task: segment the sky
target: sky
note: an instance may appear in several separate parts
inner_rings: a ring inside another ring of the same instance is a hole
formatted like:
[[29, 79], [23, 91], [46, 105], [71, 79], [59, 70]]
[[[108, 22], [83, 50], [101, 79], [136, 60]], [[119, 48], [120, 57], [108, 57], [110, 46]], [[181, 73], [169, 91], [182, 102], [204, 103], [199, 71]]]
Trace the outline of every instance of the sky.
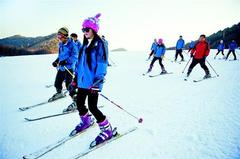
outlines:
[[0, 9], [1, 13], [0, 20], [0, 38], [3, 38], [15, 35], [20, 35], [30, 37], [45, 36], [55, 32], [63, 26], [68, 28], [71, 34], [73, 31], [79, 35], [79, 40], [82, 41], [82, 23], [85, 18], [94, 16], [98, 13], [101, 13], [99, 34], [104, 35], [109, 42], [110, 49], [123, 47], [131, 51], [149, 50], [154, 38], [162, 38], [167, 47], [174, 46], [181, 34], [186, 42], [198, 39], [200, 34], [210, 35], [215, 32], [231, 26], [240, 22], [240, 16], [239, 12], [240, 4], [240, 0], [117, 0], [31, 0], [0, 0]]

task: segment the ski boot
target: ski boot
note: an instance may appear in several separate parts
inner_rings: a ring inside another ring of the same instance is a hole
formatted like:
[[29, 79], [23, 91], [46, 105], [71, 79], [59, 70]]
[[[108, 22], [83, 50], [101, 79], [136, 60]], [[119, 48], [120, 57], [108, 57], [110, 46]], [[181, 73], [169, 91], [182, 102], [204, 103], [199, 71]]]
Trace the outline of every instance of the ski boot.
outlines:
[[211, 78], [211, 74], [209, 73], [207, 74], [202, 78], [204, 79]]
[[81, 121], [80, 124], [78, 124], [75, 128], [70, 134], [69, 136], [73, 136], [85, 130], [94, 124], [94, 121], [88, 113], [84, 114], [86, 115], [80, 116]]
[[54, 94], [48, 101], [49, 102], [51, 102], [64, 97], [67, 96], [61, 92], [58, 92]]
[[71, 103], [68, 107], [63, 110], [63, 113], [69, 112], [77, 110], [77, 106], [75, 101], [72, 102], [74, 103]]
[[90, 145], [90, 148], [95, 147], [95, 146], [100, 144], [112, 138], [114, 134], [113, 133], [112, 127], [110, 123], [109, 123], [107, 119], [104, 120], [104, 121], [98, 124], [101, 131], [100, 133]]
[[162, 71], [160, 74], [166, 74], [167, 72], [164, 67], [161, 67]]

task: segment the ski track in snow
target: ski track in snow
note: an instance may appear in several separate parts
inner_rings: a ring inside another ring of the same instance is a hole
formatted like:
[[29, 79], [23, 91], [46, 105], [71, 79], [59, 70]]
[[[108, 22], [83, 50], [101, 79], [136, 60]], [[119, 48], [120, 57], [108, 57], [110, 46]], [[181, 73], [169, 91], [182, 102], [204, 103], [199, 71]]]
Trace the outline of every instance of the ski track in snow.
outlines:
[[[145, 159], [149, 158], [156, 159], [160, 158], [169, 159], [236, 159], [240, 158], [240, 106], [239, 102], [240, 96], [240, 78], [239, 61], [212, 60], [217, 50], [211, 50], [210, 56], [207, 59], [220, 76], [216, 78], [196, 83], [192, 82], [194, 79], [198, 79], [204, 76], [204, 72], [199, 65], [195, 67], [188, 81], [183, 81], [184, 75], [182, 71], [187, 62], [181, 64], [173, 63], [169, 60], [164, 60], [163, 63], [168, 72], [174, 72], [172, 74], [150, 78], [141, 74], [146, 72], [151, 61], [144, 61], [148, 57], [147, 52], [122, 52], [110, 54], [112, 60], [117, 64], [116, 67], [109, 67], [105, 85], [102, 93], [110, 99], [135, 115], [143, 118], [143, 124], [138, 124], [137, 121], [104, 99], [99, 96], [99, 105], [105, 105], [101, 110], [106, 114], [113, 127], [117, 126], [120, 132], [137, 125], [139, 129], [132, 133], [103, 147], [96, 151], [83, 157], [85, 159], [100, 158], [129, 159], [134, 158]], [[7, 159], [20, 158], [24, 155], [35, 151], [69, 134], [72, 129], [79, 123], [79, 118], [77, 113], [59, 117], [32, 122], [28, 122], [24, 121], [24, 117], [37, 117], [60, 112], [72, 102], [69, 97], [43, 106], [22, 112], [18, 111], [19, 107], [32, 105], [47, 100], [55, 91], [53, 87], [47, 88], [44, 86], [54, 82], [56, 71], [50, 64], [56, 57], [56, 55], [41, 55], [34, 56], [5, 57], [1, 59], [0, 64], [1, 79], [0, 86], [0, 124], [1, 128], [0, 135], [0, 159]], [[67, 159], [87, 148], [91, 142], [99, 132], [98, 126], [90, 129], [85, 133], [47, 154], [41, 157], [41, 159]], [[158, 63], [156, 62], [150, 75], [160, 73], [160, 68]], [[168, 59], [173, 59], [175, 51], [167, 51], [166, 55]], [[212, 76], [214, 73], [207, 63]], [[184, 54], [186, 61], [189, 58]]]

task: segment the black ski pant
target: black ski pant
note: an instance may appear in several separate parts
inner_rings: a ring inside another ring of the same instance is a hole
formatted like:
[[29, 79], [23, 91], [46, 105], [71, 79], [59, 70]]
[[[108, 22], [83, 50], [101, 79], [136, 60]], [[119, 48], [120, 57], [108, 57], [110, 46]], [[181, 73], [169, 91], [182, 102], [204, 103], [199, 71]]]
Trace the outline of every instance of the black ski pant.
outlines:
[[[88, 111], [89, 108], [90, 111], [96, 119], [97, 121], [97, 123], [103, 122], [106, 118], [106, 116], [99, 110], [97, 106], [99, 93], [93, 93], [88, 89], [78, 88], [77, 99], [77, 106], [79, 113], [80, 117], [81, 116], [85, 115]], [[85, 103], [86, 97], [88, 97], [88, 110], [85, 105]]]
[[159, 63], [162, 70], [163, 72], [165, 70], [164, 65], [162, 63], [162, 58], [160, 57], [154, 57], [150, 64], [150, 68], [149, 69], [151, 70], [155, 62], [155, 61], [159, 60]]
[[218, 50], [218, 51], [215, 56], [215, 57], [221, 52], [224, 57], [224, 50]]
[[205, 63], [205, 58], [199, 59], [197, 59], [193, 58], [192, 62], [189, 67], [187, 74], [187, 76], [189, 76], [195, 66], [199, 63], [200, 65], [204, 70], [207, 76], [208, 73], [209, 75], [209, 70]]
[[[68, 89], [70, 84], [72, 81], [72, 77], [69, 72], [68, 73], [66, 69], [65, 71], [58, 70], [55, 80], [55, 84], [54, 85], [56, 89], [56, 90], [59, 94], [62, 90], [62, 85], [65, 80], [66, 88]], [[72, 69], [70, 69], [68, 70], [72, 73], [73, 72]]]
[[235, 50], [229, 50], [228, 55], [227, 53], [226, 60], [227, 60], [231, 52], [233, 53], [234, 59], [234, 60], [238, 59], [236, 57]]
[[184, 58], [182, 52], [184, 50], [180, 49], [176, 49], [175, 60], [176, 62], [177, 60], [178, 55], [180, 55], [180, 56], [182, 59], [183, 62]]

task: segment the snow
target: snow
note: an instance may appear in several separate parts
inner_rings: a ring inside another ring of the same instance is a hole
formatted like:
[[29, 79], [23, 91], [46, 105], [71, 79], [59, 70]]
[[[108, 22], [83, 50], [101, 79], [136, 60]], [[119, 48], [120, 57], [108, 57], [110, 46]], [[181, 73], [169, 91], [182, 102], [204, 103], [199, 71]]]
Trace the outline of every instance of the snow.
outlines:
[[[110, 57], [117, 65], [109, 67], [105, 85], [102, 93], [110, 99], [137, 117], [143, 117], [143, 123], [139, 124], [137, 120], [99, 96], [99, 105], [105, 105], [101, 109], [107, 116], [113, 126], [117, 126], [119, 132], [138, 126], [138, 130], [83, 157], [87, 159], [100, 158], [119, 159], [123, 158], [128, 159], [136, 158], [141, 159], [156, 159], [160, 158], [169, 159], [235, 159], [240, 158], [240, 106], [239, 102], [240, 96], [240, 78], [239, 61], [226, 61], [218, 59], [222, 56], [219, 54], [217, 60], [212, 60], [217, 50], [211, 50], [210, 55], [207, 59], [220, 76], [215, 78], [196, 83], [192, 80], [204, 77], [204, 72], [199, 65], [195, 67], [188, 82], [183, 80], [185, 74], [181, 73], [189, 58], [183, 53], [187, 61], [181, 64], [173, 63], [168, 59], [173, 59], [175, 51], [167, 51], [166, 55], [167, 59], [163, 61], [167, 71], [173, 74], [154, 77], [142, 76], [148, 68], [150, 61], [146, 61], [149, 52], [121, 52], [111, 53]], [[0, 84], [0, 159], [7, 159], [20, 158], [60, 139], [69, 134], [79, 121], [78, 113], [31, 122], [24, 121], [25, 117], [33, 118], [61, 112], [72, 100], [68, 97], [58, 101], [22, 112], [17, 108], [45, 101], [55, 92], [54, 87], [46, 88], [45, 86], [54, 83], [56, 70], [50, 65], [57, 55], [40, 55], [36, 56], [0, 57], [0, 71], [1, 75]], [[98, 127], [94, 127], [78, 137], [66, 143], [62, 146], [41, 157], [43, 159], [67, 159], [86, 149], [99, 132]], [[157, 61], [151, 74], [158, 74], [160, 68]], [[212, 69], [208, 66], [212, 75], [216, 75]]]

